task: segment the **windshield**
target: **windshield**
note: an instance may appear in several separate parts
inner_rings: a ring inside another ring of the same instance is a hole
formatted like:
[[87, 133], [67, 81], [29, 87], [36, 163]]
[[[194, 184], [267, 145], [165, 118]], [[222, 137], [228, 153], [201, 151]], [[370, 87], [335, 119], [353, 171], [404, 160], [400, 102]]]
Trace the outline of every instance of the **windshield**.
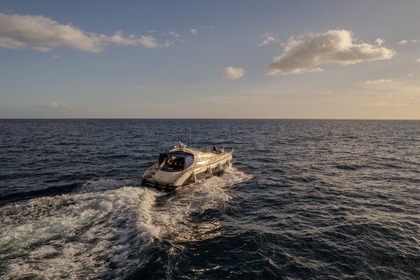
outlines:
[[170, 153], [160, 154], [159, 159], [159, 169], [165, 171], [171, 171], [173, 172], [185, 170], [187, 168], [193, 163], [193, 155], [188, 153], [174, 152], [175, 153]]

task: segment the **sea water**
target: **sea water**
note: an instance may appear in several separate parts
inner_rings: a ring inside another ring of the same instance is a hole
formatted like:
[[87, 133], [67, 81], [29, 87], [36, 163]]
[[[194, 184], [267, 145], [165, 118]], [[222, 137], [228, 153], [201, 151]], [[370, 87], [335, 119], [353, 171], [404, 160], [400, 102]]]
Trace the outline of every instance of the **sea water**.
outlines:
[[[0, 120], [0, 279], [299, 279], [420, 279], [420, 121], [278, 120], [134, 120]], [[226, 151], [234, 148], [233, 166], [221, 176], [195, 183], [168, 193], [141, 186], [138, 179], [147, 168], [157, 161], [160, 152], [168, 150], [179, 141], [198, 148], [210, 148], [214, 145], [223, 145]]]

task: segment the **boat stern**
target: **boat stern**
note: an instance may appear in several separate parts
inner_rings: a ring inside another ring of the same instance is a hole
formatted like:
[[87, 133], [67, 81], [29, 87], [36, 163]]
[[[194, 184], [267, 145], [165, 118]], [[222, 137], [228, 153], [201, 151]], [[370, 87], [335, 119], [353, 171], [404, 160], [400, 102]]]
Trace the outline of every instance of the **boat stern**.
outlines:
[[155, 173], [154, 177], [154, 181], [155, 180], [157, 184], [165, 186], [165, 185], [174, 186], [174, 184], [177, 180], [179, 177], [181, 172], [171, 172], [160, 170], [159, 170]]

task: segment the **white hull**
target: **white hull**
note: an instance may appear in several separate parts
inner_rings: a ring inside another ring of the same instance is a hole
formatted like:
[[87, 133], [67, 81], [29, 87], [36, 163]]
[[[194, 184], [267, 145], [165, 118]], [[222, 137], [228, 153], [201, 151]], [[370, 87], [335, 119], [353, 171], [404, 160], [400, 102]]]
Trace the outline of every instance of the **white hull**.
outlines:
[[223, 148], [217, 149], [215, 148], [211, 151], [191, 149], [180, 143], [167, 153], [160, 154], [159, 162], [150, 167], [142, 176], [142, 182], [147, 185], [168, 189], [174, 189], [178, 187], [192, 183], [199, 179], [209, 177], [220, 174], [222, 172], [231, 164], [233, 151], [225, 152]]

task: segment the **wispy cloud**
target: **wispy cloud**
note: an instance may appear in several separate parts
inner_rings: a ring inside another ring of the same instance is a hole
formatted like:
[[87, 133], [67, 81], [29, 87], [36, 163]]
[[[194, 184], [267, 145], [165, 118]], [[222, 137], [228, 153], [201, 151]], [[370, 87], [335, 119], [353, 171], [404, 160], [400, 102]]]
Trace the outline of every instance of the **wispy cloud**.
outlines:
[[135, 35], [130, 35], [127, 39], [124, 35], [122, 31], [118, 31], [117, 33], [111, 36], [101, 35], [99, 37], [98, 44], [102, 47], [107, 44], [113, 44], [119, 46], [141, 46], [149, 48], [155, 48], [159, 46], [156, 40], [153, 36], [142, 36], [138, 38], [137, 39]]
[[100, 34], [90, 33], [68, 24], [61, 24], [47, 17], [41, 16], [19, 15], [14, 14], [12, 15], [0, 13], [0, 47], [18, 49], [30, 46], [36, 51], [46, 52], [59, 47], [64, 47], [80, 51], [87, 52], [98, 53], [102, 51], [106, 45], [129, 46], [142, 46], [148, 48], [155, 48], [159, 46], [154, 37], [150, 36], [142, 36], [138, 39], [134, 34], [124, 38], [123, 32], [120, 31], [111, 36]]
[[169, 32], [168, 34], [176, 38], [180, 38], [181, 36], [177, 33], [173, 31]]
[[364, 83], [369, 84], [377, 84], [390, 83], [394, 81], [390, 79], [378, 79], [376, 80], [369, 80]]
[[416, 60], [416, 62], [420, 67], [420, 58]]
[[259, 42], [258, 46], [264, 46], [277, 42], [279, 42], [279, 39], [272, 33], [267, 33], [263, 35], [264, 40], [260, 43]]
[[266, 70], [266, 75], [275, 75], [294, 74], [308, 72], [324, 71], [320, 66], [330, 64], [348, 65], [366, 61], [371, 61], [389, 59], [395, 55], [395, 51], [381, 46], [383, 39], [376, 39], [376, 45], [369, 44], [361, 42], [355, 42], [351, 31], [347, 30], [330, 30], [324, 33], [312, 33], [290, 38], [283, 46], [283, 52], [280, 56], [276, 57]]
[[189, 30], [191, 34], [191, 35], [196, 36], [200, 35], [198, 34], [203, 30], [212, 30], [218, 27], [212, 26], [201, 26], [199, 27], [193, 27], [189, 29], [191, 30]]
[[39, 106], [40, 107], [48, 109], [61, 109], [68, 108], [71, 106], [66, 103], [67, 102], [59, 101], [53, 101], [46, 104]]
[[367, 105], [376, 107], [397, 106], [417, 106], [420, 95], [420, 83], [416, 80], [411, 79], [403, 80], [390, 80], [381, 79], [377, 80], [367, 81], [361, 87], [359, 92], [363, 92], [365, 96], [369, 98], [371, 102], [367, 102], [363, 105]]
[[197, 36], [198, 34], [198, 29], [194, 28], [191, 28], [190, 31], [192, 35]]
[[363, 106], [378, 107], [393, 107], [412, 106], [418, 101], [420, 85], [416, 81], [404, 80], [397, 80], [380, 79], [376, 80], [366, 81], [363, 88], [360, 90], [370, 99], [369, 102], [359, 104]]
[[418, 40], [406, 40], [406, 39], [401, 41], [397, 44], [400, 45], [407, 45], [411, 44], [412, 45], [420, 43], [420, 41]]
[[226, 67], [224, 70], [224, 76], [229, 79], [233, 80], [241, 78], [244, 76], [245, 72], [243, 68], [235, 67]]

